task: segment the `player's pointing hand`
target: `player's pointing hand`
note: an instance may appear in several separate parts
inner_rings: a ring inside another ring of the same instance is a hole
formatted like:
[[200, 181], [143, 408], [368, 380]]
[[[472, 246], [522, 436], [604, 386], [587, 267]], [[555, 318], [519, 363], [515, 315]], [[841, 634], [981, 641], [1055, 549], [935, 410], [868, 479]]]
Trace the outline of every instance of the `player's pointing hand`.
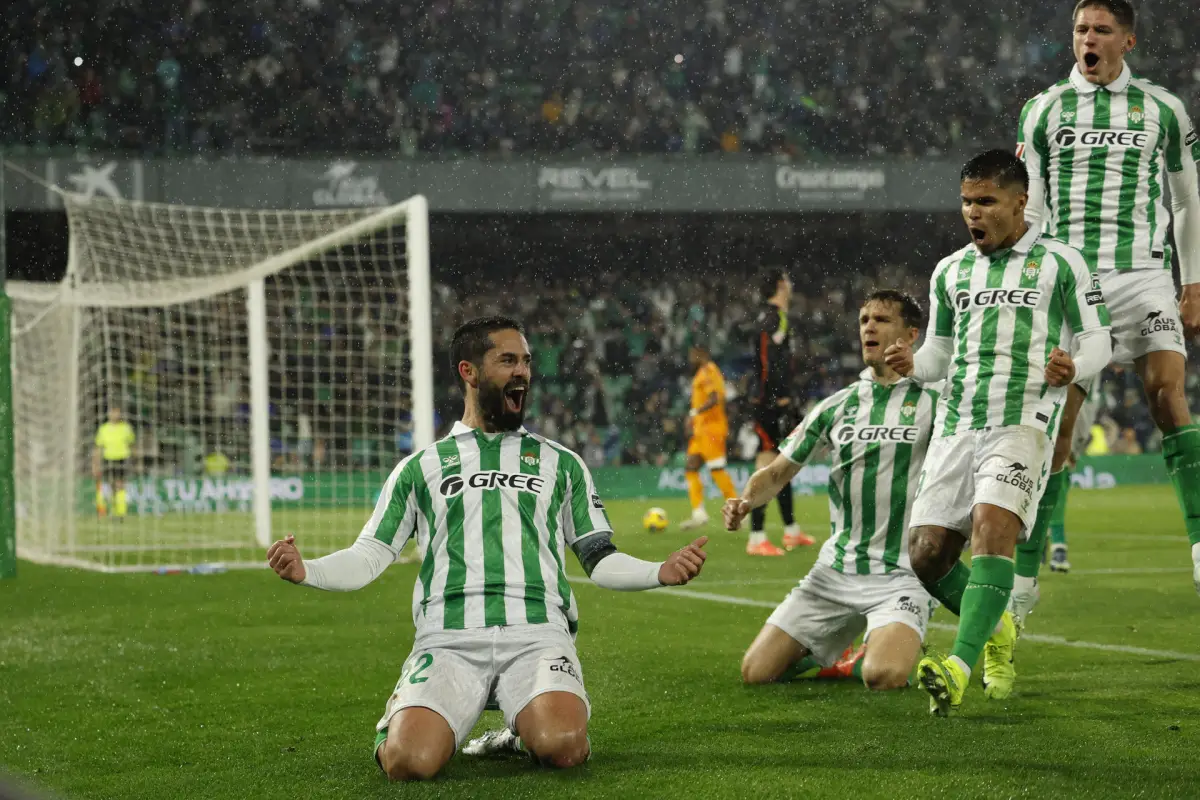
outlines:
[[278, 540], [272, 544], [267, 553], [268, 564], [283, 579], [298, 584], [305, 579], [306, 573], [302, 559], [298, 550], [294, 543], [295, 537], [290, 534], [284, 539]]
[[738, 530], [742, 522], [752, 509], [749, 501], [742, 498], [728, 498], [722, 508], [722, 513], [724, 520], [726, 530], [730, 531], [734, 531]]
[[673, 553], [660, 567], [658, 577], [660, 584], [667, 586], [673, 586], [684, 585], [699, 575], [707, 556], [703, 549], [708, 540], [707, 536], [702, 536], [687, 546]]
[[902, 339], [897, 339], [896, 343], [890, 346], [885, 350], [884, 359], [887, 365], [902, 376], [909, 376], [913, 372], [914, 366], [913, 352], [910, 344]]
[[1075, 376], [1075, 367], [1071, 355], [1058, 348], [1054, 348], [1045, 369], [1045, 379], [1048, 384], [1054, 387], [1060, 387], [1069, 385]]

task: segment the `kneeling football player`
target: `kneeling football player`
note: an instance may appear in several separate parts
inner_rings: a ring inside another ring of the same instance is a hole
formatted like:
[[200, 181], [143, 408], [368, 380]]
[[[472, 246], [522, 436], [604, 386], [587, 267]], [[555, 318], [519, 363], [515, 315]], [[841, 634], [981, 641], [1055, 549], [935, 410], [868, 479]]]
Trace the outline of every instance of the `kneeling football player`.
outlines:
[[351, 547], [311, 561], [302, 560], [292, 537], [274, 543], [268, 552], [269, 565], [285, 580], [321, 589], [347, 591], [365, 587], [398, 558], [406, 542], [415, 536], [421, 563], [413, 592], [414, 644], [376, 730], [374, 757], [392, 780], [430, 779], [443, 768], [491, 701], [505, 714], [507, 727], [484, 738], [482, 749], [525, 752], [542, 765], [568, 768], [585, 762], [591, 753], [586, 731], [591, 708], [574, 642], [578, 611], [562, 557], [569, 547], [595, 584], [622, 591], [685, 584], [699, 574], [705, 558], [703, 537], [657, 564], [617, 552], [607, 515], [584, 461], [562, 445], [527, 431], [522, 425], [531, 379], [531, 356], [520, 324], [508, 318], [492, 317], [469, 321], [455, 333], [451, 348], [453, 364], [465, 388], [464, 416], [444, 438], [404, 459], [390, 474], [373, 514]]
[[[819, 403], [781, 445], [777, 459], [751, 477], [740, 498], [728, 500], [723, 509], [727, 529], [736, 530], [749, 511], [770, 501], [813, 455], [828, 448], [832, 455], [828, 492], [832, 534], [822, 547], [815, 566], [772, 614], [742, 659], [742, 678], [747, 685], [765, 683], [829, 672], [858, 676], [872, 690], [905, 687], [917, 662], [934, 603], [909, 565], [907, 536], [909, 508], [931, 435], [938, 393], [896, 373], [884, 363], [884, 350], [899, 339], [915, 342], [919, 335], [922, 312], [914, 299], [898, 291], [882, 290], [868, 296], [859, 315], [860, 342], [866, 367], [859, 380]], [[844, 651], [865, 631], [865, 648], [848, 660]]]

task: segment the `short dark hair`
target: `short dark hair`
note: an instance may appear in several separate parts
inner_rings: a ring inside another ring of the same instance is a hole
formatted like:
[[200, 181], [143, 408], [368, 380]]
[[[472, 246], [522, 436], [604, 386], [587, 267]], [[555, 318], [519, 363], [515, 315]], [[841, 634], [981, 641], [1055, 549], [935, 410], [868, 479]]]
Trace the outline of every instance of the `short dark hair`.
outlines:
[[525, 330], [519, 321], [503, 315], [493, 315], [469, 320], [457, 328], [453, 335], [450, 350], [451, 364], [457, 375], [459, 362], [466, 361], [477, 366], [481, 364], [486, 353], [494, 346], [490, 338], [492, 333], [503, 330], [515, 330], [523, 335]]
[[775, 295], [778, 290], [778, 283], [788, 277], [787, 272], [783, 267], [768, 267], [760, 272], [757, 280], [759, 288], [760, 299], [765, 302]]
[[1076, 19], [1082, 10], [1093, 7], [1102, 8], [1109, 11], [1120, 25], [1130, 31], [1134, 31], [1136, 26], [1136, 11], [1132, 3], [1127, 0], [1079, 0], [1072, 13], [1072, 20]]
[[961, 172], [960, 181], [993, 180], [1002, 187], [1020, 186], [1027, 193], [1029, 189], [1029, 178], [1028, 171], [1022, 160], [1008, 149], [992, 149], [979, 154], [966, 163]]
[[863, 303], [864, 308], [870, 302], [893, 303], [898, 305], [903, 323], [909, 327], [921, 327], [923, 320], [923, 312], [918, 302], [909, 294], [897, 289], [877, 289], [867, 296]]

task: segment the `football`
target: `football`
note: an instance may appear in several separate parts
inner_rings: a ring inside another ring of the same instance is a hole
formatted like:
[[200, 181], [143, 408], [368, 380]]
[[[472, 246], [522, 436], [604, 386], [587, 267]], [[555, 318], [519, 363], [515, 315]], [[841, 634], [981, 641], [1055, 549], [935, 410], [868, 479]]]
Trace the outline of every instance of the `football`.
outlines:
[[668, 525], [668, 519], [666, 513], [662, 508], [655, 507], [647, 510], [642, 519], [643, 526], [647, 532], [654, 533], [659, 533], [665, 530]]

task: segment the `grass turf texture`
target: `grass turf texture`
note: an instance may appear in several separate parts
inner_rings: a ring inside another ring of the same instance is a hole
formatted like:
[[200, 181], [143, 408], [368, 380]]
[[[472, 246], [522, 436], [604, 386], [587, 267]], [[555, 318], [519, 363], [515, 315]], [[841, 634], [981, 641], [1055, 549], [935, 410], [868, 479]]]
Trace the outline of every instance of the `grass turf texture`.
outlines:
[[[21, 564], [17, 580], [0, 583], [0, 767], [47, 789], [89, 798], [402, 797], [882, 797], [1194, 797], [1195, 754], [1200, 748], [1200, 661], [1027, 642], [1018, 647], [1018, 692], [1003, 705], [986, 702], [975, 678], [960, 713], [947, 721], [928, 717], [926, 696], [915, 689], [874, 696], [857, 684], [798, 683], [750, 689], [739, 685], [739, 658], [769, 613], [767, 606], [727, 604], [673, 593], [616, 593], [577, 583], [581, 615], [579, 647], [594, 710], [590, 733], [595, 757], [587, 767], [563, 775], [535, 769], [523, 759], [483, 760], [457, 756], [434, 785], [389, 786], [371, 760], [372, 730], [412, 642], [410, 598], [417, 565], [394, 565], [377, 583], [355, 594], [320, 593], [286, 585], [263, 570], [204, 576], [107, 575]], [[1112, 645], [1200, 654], [1200, 600], [1192, 589], [1186, 537], [1169, 487], [1072, 493], [1069, 521], [1072, 575], [1042, 575], [1043, 596], [1028, 632]], [[775, 604], [815, 559], [816, 548], [773, 559], [745, 557], [743, 534], [726, 534], [713, 525], [705, 575], [688, 590]], [[661, 556], [692, 538], [674, 527], [651, 537], [638, 524], [647, 503], [613, 502], [610, 510], [622, 549], [646, 558]], [[817, 534], [827, 518], [823, 498], [798, 498], [799, 517]], [[948, 648], [953, 634], [939, 626], [930, 637], [935, 648]], [[685, 518], [684, 502], [663, 503], [675, 521]], [[365, 513], [347, 510], [344, 525], [356, 530]], [[500, 724], [499, 714], [488, 713], [477, 730]], [[943, 626], [955, 620], [943, 610], [934, 619]]]

